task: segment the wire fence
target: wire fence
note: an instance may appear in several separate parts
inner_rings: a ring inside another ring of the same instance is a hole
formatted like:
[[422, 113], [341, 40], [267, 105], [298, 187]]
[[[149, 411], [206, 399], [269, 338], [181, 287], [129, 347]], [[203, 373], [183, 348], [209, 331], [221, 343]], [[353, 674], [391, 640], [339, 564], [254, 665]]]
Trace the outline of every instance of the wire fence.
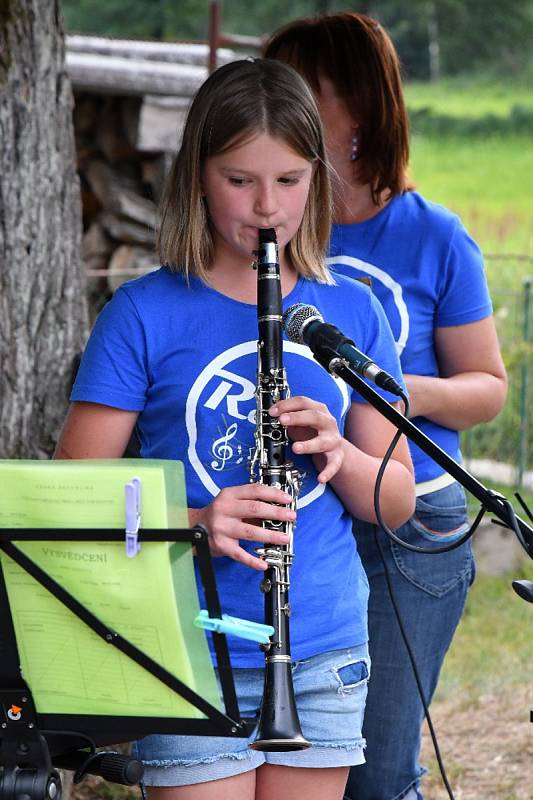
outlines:
[[[533, 377], [531, 373], [533, 361], [533, 257], [521, 256], [488, 256], [488, 274], [492, 276], [491, 291], [497, 328], [509, 382], [508, 397], [504, 408], [494, 420], [474, 428], [462, 435], [462, 450], [467, 464], [482, 477], [488, 477], [495, 481], [533, 490]], [[497, 284], [495, 276], [509, 278], [511, 289]]]

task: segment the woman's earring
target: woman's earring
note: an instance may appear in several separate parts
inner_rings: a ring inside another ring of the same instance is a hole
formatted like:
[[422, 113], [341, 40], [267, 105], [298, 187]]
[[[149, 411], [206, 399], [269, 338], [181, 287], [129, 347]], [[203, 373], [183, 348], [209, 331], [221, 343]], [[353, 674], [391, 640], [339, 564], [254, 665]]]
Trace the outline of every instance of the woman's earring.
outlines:
[[358, 159], [359, 139], [357, 132], [354, 132], [352, 137], [351, 144], [351, 150], [350, 161], [354, 161]]

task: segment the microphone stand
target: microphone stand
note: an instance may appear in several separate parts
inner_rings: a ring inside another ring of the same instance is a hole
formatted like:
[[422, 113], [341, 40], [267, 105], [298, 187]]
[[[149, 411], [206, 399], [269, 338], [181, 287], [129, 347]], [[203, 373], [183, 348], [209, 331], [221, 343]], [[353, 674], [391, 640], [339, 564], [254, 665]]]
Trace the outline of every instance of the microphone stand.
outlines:
[[[386, 418], [455, 479], [482, 504], [482, 511], [480, 518], [486, 510], [495, 515], [503, 526], [513, 531], [529, 557], [533, 559], [533, 529], [530, 524], [514, 514], [511, 504], [504, 496], [487, 488], [482, 484], [445, 452], [409, 420], [400, 413], [371, 387], [332, 349], [324, 347], [314, 353], [314, 358], [330, 373], [341, 378], [354, 389]], [[518, 595], [529, 602], [533, 602], [533, 581], [513, 581], [513, 587]], [[533, 517], [525, 504], [518, 498], [532, 523]]]

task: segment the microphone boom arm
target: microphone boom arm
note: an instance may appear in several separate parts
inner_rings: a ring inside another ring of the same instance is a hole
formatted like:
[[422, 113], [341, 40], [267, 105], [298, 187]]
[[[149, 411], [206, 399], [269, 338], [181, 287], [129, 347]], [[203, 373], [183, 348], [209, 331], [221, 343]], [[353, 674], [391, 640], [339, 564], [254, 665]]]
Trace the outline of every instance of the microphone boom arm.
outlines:
[[351, 369], [347, 362], [336, 355], [324, 353], [314, 354], [315, 359], [330, 373], [341, 378], [354, 389], [396, 427], [454, 478], [471, 494], [479, 500], [485, 509], [495, 515], [504, 526], [514, 531], [520, 543], [529, 556], [533, 560], [533, 528], [521, 518], [509, 512], [509, 503], [503, 496], [488, 489], [452, 458], [365, 382], [355, 371]]

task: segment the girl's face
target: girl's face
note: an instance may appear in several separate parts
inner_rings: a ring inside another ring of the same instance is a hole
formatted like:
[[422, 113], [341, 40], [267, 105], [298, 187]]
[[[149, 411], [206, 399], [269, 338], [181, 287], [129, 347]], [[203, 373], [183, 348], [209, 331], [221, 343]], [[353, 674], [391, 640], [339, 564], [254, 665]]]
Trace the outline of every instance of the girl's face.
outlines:
[[314, 170], [313, 164], [295, 152], [282, 140], [263, 133], [227, 152], [207, 158], [202, 175], [202, 190], [206, 200], [212, 227], [215, 249], [215, 265], [226, 255], [234, 261], [241, 260], [248, 265], [258, 247], [258, 229], [263, 228], [275, 228], [281, 258], [285, 246], [297, 232], [303, 216]]

